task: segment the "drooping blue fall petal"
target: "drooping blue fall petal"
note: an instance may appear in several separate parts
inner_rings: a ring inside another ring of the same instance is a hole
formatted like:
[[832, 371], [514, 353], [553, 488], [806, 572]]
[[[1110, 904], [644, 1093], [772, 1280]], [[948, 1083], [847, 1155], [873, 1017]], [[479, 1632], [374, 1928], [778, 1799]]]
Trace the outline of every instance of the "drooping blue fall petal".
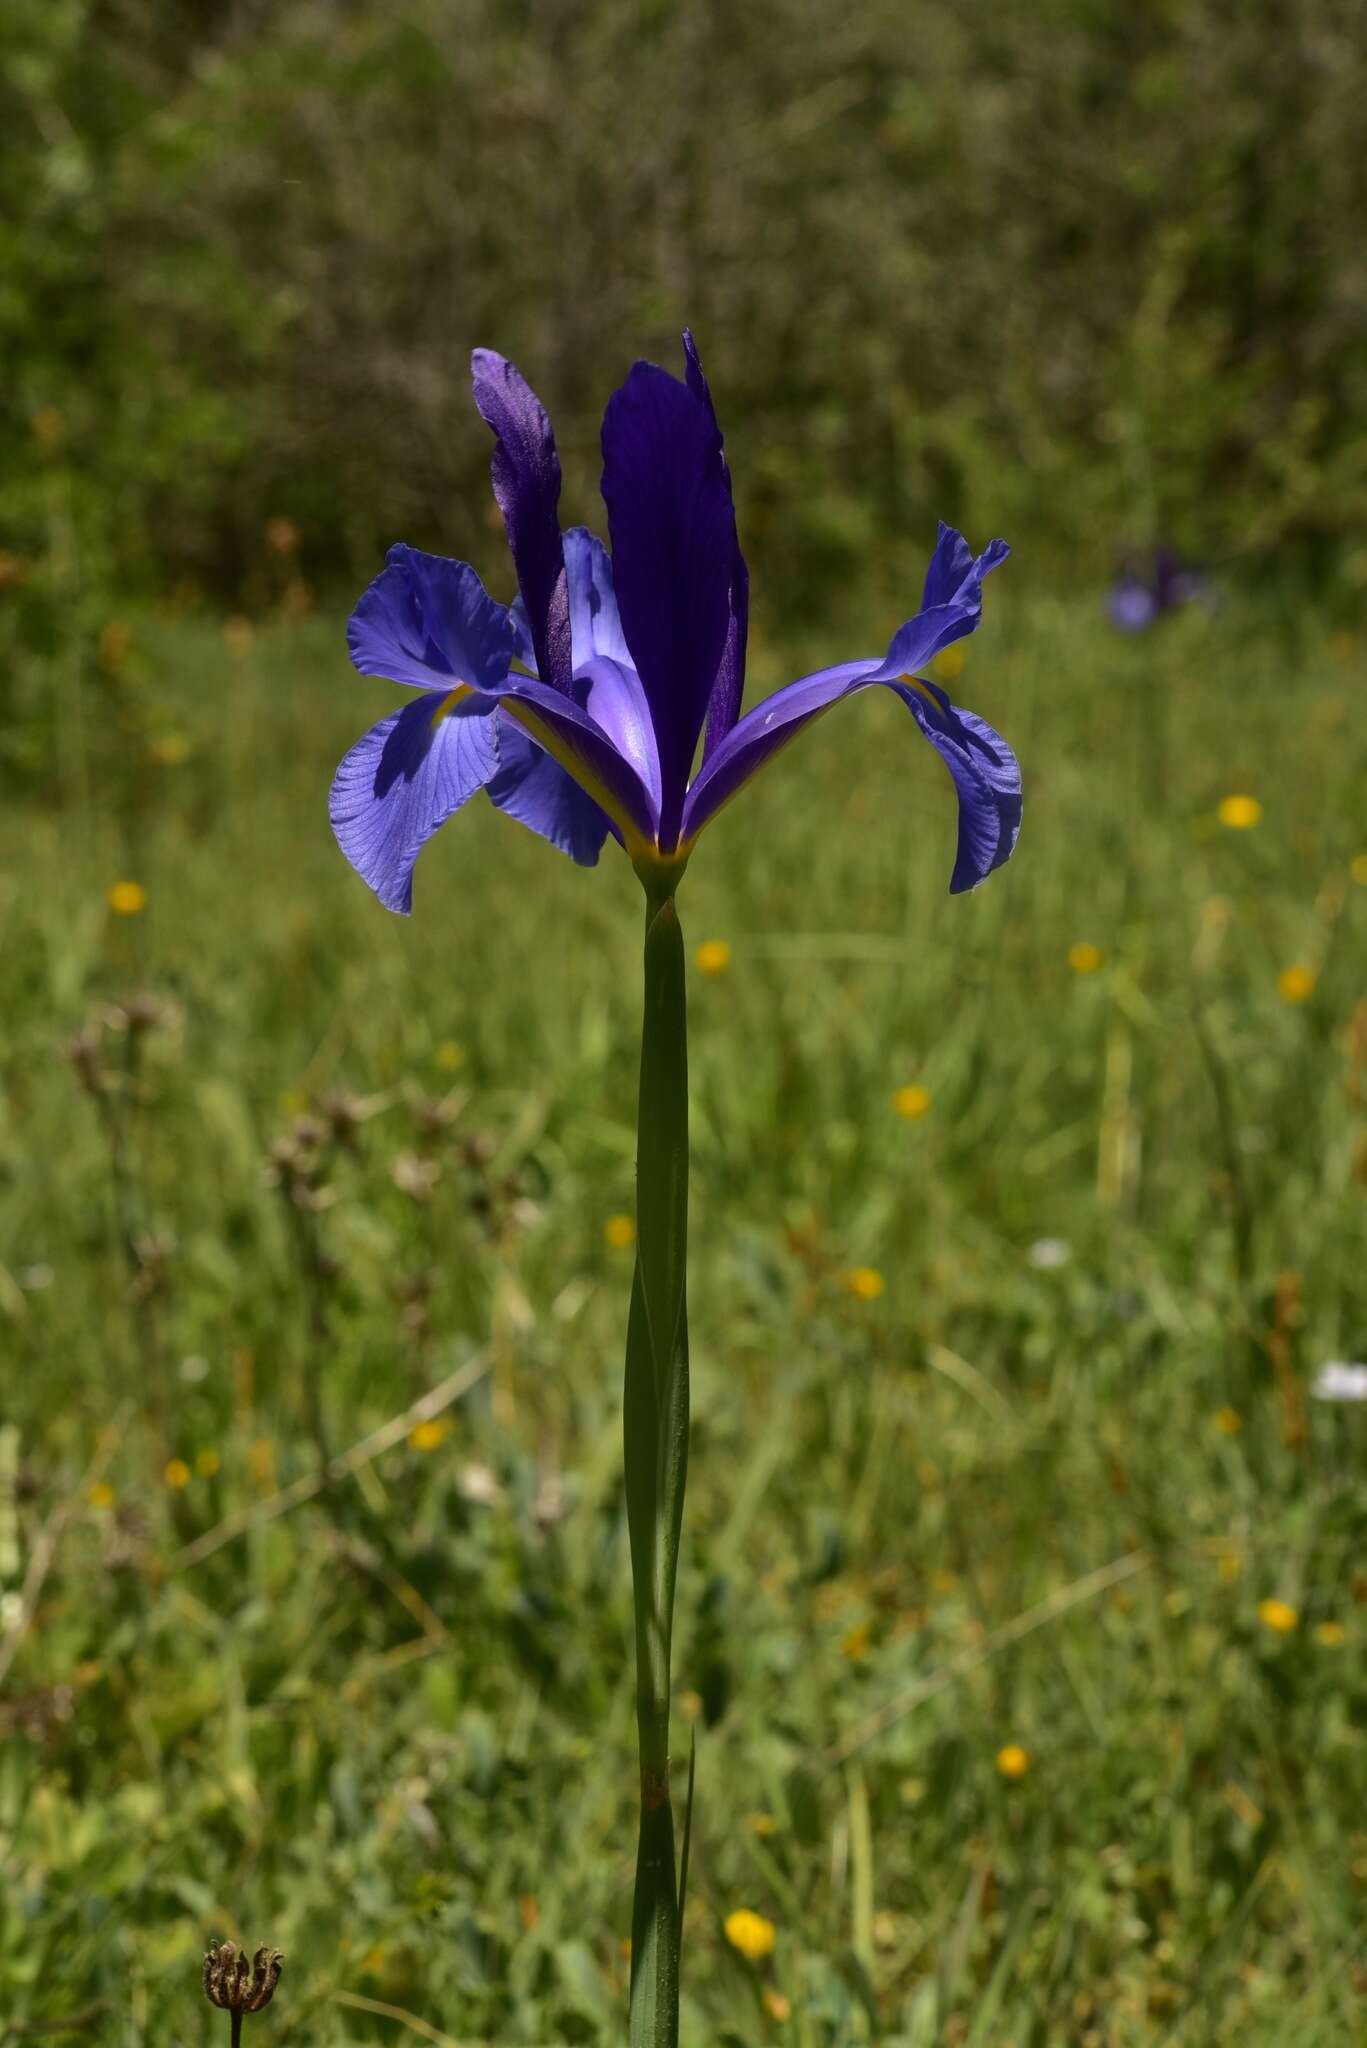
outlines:
[[[463, 683], [495, 701], [518, 704], [510, 715], [551, 753], [607, 812], [625, 840], [652, 841], [655, 835], [659, 807], [645, 776], [575, 698], [508, 669], [517, 641], [510, 613], [490, 599], [470, 566], [399, 545], [389, 551], [386, 568], [362, 597], [347, 631], [353, 660], [362, 673], [386, 676], [419, 688], [449, 691]], [[508, 808], [509, 783], [500, 784]], [[584, 684], [581, 696], [592, 695], [591, 683]]]
[[553, 757], [527, 735], [509, 715], [497, 713], [499, 767], [486, 789], [492, 803], [582, 865], [595, 865], [611, 826], [604, 810]]
[[[748, 632], [749, 578], [747, 565], [737, 541], [730, 589], [728, 625], [719, 666], [709, 700], [703, 744], [704, 762], [738, 720], [743, 695]], [[706, 405], [721, 434], [710, 390], [691, 329], [683, 330], [687, 388]], [[721, 458], [723, 473], [734, 504], [734, 494], [723, 442]]]
[[743, 718], [703, 765], [688, 794], [683, 823], [683, 842], [690, 844], [707, 821], [774, 754], [815, 718], [846, 697], [877, 682], [893, 687], [950, 770], [960, 800], [959, 847], [950, 887], [954, 894], [972, 887], [1009, 856], [1019, 829], [1021, 806], [1020, 767], [1006, 743], [982, 719], [953, 705], [944, 693], [912, 673], [944, 646], [974, 629], [981, 614], [981, 580], [1009, 551], [998, 541], [974, 559], [959, 534], [943, 526], [926, 583], [927, 606], [895, 634], [885, 658], [849, 661], [815, 673], [779, 690]]
[[638, 363], [608, 405], [603, 422], [603, 497], [607, 505], [616, 597], [626, 641], [649, 703], [662, 776], [658, 845], [668, 854], [676, 843], [687, 782], [727, 634], [736, 547], [734, 514], [722, 469], [720, 437], [707, 406], [676, 379], [651, 364]]
[[1022, 784], [1018, 760], [999, 734], [975, 713], [952, 704], [945, 693], [929, 682], [919, 681], [914, 685], [892, 685], [948, 768], [958, 793], [958, 842], [950, 893], [962, 893], [975, 887], [1012, 855], [1019, 832], [1022, 814]]
[[411, 910], [413, 868], [420, 850], [438, 827], [496, 775], [500, 760], [490, 701], [470, 698], [452, 707], [449, 690], [424, 693], [372, 728], [343, 759], [332, 785], [329, 810], [333, 831], [346, 857], [387, 908], [406, 914]]
[[347, 639], [353, 664], [361, 674], [385, 677], [420, 689], [447, 688], [457, 680], [483, 690], [501, 683], [516, 647], [507, 609], [490, 598], [472, 567], [398, 544], [387, 550], [386, 567], [361, 597], [348, 624]]
[[552, 429], [544, 408], [516, 367], [492, 350], [477, 349], [472, 358], [474, 399], [496, 439], [491, 465], [494, 495], [502, 514], [524, 604], [537, 672], [543, 681], [564, 692], [568, 687], [572, 668], [568, 603], [558, 511], [562, 475]]

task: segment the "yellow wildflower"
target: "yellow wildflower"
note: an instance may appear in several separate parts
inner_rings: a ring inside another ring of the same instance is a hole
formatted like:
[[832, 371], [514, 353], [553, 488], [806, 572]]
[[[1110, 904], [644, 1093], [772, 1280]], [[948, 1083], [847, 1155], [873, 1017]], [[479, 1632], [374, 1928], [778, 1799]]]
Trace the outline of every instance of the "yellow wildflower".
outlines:
[[192, 749], [189, 739], [182, 734], [172, 733], [155, 740], [149, 747], [149, 756], [159, 766], [175, 766], [183, 764], [190, 756]]
[[1288, 1634], [1294, 1631], [1298, 1624], [1298, 1615], [1296, 1610], [1286, 1602], [1272, 1597], [1259, 1602], [1257, 1609], [1258, 1618], [1266, 1628], [1278, 1634]]
[[724, 1921], [724, 1932], [727, 1939], [748, 1961], [757, 1962], [767, 1957], [773, 1952], [776, 1938], [775, 1924], [747, 1907], [731, 1912]]
[[445, 1040], [438, 1045], [435, 1054], [435, 1063], [441, 1071], [452, 1072], [459, 1070], [465, 1063], [466, 1056], [463, 1046], [452, 1040]]
[[868, 1303], [875, 1301], [883, 1295], [886, 1285], [883, 1275], [873, 1267], [861, 1266], [849, 1270], [843, 1276], [843, 1283], [846, 1289], [859, 1300]]
[[966, 655], [963, 646], [957, 643], [953, 643], [936, 654], [929, 664], [931, 673], [940, 684], [948, 684], [958, 679], [963, 673], [966, 663]]
[[1230, 794], [1221, 800], [1217, 813], [1220, 823], [1230, 829], [1241, 830], [1251, 829], [1261, 821], [1263, 809], [1259, 800], [1248, 794]]
[[1316, 977], [1313, 970], [1304, 964], [1298, 963], [1283, 970], [1277, 977], [1277, 990], [1282, 999], [1289, 1004], [1298, 1004], [1307, 1000], [1313, 992], [1316, 984]]
[[786, 1995], [772, 1987], [766, 1987], [762, 1995], [762, 2005], [767, 2016], [778, 2024], [786, 2023], [791, 2014], [791, 2001]]
[[205, 1448], [198, 1452], [195, 1461], [195, 1469], [201, 1477], [208, 1479], [215, 1477], [220, 1470], [221, 1462], [219, 1453], [214, 1448]]
[[998, 1751], [995, 1762], [998, 1771], [1007, 1781], [1015, 1782], [1024, 1778], [1031, 1766], [1031, 1758], [1027, 1750], [1018, 1744], [1012, 1743], [1004, 1746]]
[[1342, 1623], [1332, 1620], [1326, 1620], [1317, 1625], [1315, 1631], [1316, 1640], [1324, 1648], [1341, 1648], [1346, 1640], [1346, 1629]]
[[618, 1213], [609, 1217], [604, 1224], [604, 1238], [611, 1249], [620, 1251], [630, 1248], [635, 1240], [635, 1225], [631, 1216], [625, 1213]]
[[121, 880], [112, 885], [108, 891], [106, 900], [111, 911], [120, 916], [129, 917], [139, 914], [145, 907], [147, 899], [146, 889], [139, 883], [132, 880]]
[[909, 1084], [896, 1089], [892, 1099], [897, 1114], [908, 1120], [916, 1120], [927, 1114], [931, 1106], [932, 1098], [929, 1090], [921, 1084]]
[[183, 1490], [188, 1484], [191, 1477], [190, 1466], [180, 1457], [172, 1457], [164, 1467], [163, 1477], [166, 1485], [173, 1490]]
[[1351, 879], [1358, 885], [1367, 887], [1367, 853], [1360, 853], [1352, 859], [1350, 866]]
[[777, 1832], [778, 1822], [772, 1814], [762, 1811], [757, 1811], [748, 1815], [746, 1824], [755, 1835], [761, 1838], [766, 1838]]
[[1070, 968], [1079, 975], [1090, 975], [1096, 973], [1104, 964], [1105, 956], [1102, 950], [1093, 943], [1086, 941], [1077, 941], [1069, 947], [1067, 957]]
[[104, 1511], [110, 1509], [114, 1504], [116, 1496], [114, 1487], [107, 1481], [100, 1480], [92, 1484], [88, 1490], [87, 1499], [90, 1506], [97, 1510]]
[[1226, 1406], [1218, 1410], [1214, 1418], [1215, 1427], [1224, 1435], [1233, 1436], [1241, 1432], [1243, 1425], [1242, 1418], [1236, 1409]]
[[452, 1425], [450, 1417], [438, 1417], [419, 1422], [410, 1432], [408, 1441], [411, 1447], [420, 1452], [429, 1452], [439, 1448], [451, 1433]]
[[680, 1694], [678, 1704], [680, 1713], [685, 1722], [696, 1723], [704, 1713], [704, 1702], [700, 1694], [690, 1688]]
[[719, 976], [726, 972], [731, 962], [731, 947], [727, 941], [716, 939], [708, 939], [699, 946], [695, 954], [695, 963], [699, 971], [705, 975], [713, 977]]

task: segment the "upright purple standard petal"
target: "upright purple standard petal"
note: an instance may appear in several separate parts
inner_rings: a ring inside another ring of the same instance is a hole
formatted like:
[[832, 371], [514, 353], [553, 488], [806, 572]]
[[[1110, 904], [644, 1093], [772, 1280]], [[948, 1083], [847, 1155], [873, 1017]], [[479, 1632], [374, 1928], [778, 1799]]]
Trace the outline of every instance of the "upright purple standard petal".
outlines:
[[439, 826], [497, 774], [499, 760], [490, 699], [468, 699], [452, 706], [450, 692], [426, 692], [377, 725], [344, 757], [332, 785], [329, 808], [334, 833], [345, 856], [387, 908], [405, 914], [411, 911], [413, 870], [419, 851]]
[[638, 363], [607, 406], [602, 429], [604, 464], [602, 491], [608, 512], [616, 596], [625, 637], [646, 694], [657, 743], [661, 777], [659, 845], [667, 854], [676, 843], [688, 777], [726, 638], [736, 549], [735, 523], [721, 462], [720, 437], [707, 407], [681, 383], [653, 365]]
[[562, 475], [548, 414], [517, 369], [504, 358], [491, 350], [477, 349], [472, 356], [474, 400], [496, 439], [491, 466], [494, 494], [503, 517], [525, 607], [538, 675], [561, 692], [568, 688], [572, 669], [568, 603], [558, 509]]
[[1010, 856], [1022, 816], [1020, 768], [1008, 745], [980, 718], [951, 704], [942, 691], [908, 672], [943, 647], [976, 627], [981, 613], [981, 579], [1008, 551], [997, 541], [975, 560], [954, 531], [943, 528], [926, 586], [927, 608], [897, 631], [885, 658], [850, 661], [816, 673], [781, 689], [742, 718], [703, 766], [689, 791], [683, 822], [683, 841], [690, 843], [710, 817], [771, 757], [816, 717], [847, 696], [878, 682], [893, 687], [948, 767], [956, 785], [960, 809], [959, 847], [950, 887], [955, 894], [973, 886]]
[[[709, 701], [702, 757], [705, 761], [738, 720], [743, 695], [748, 632], [749, 577], [747, 565], [737, 541], [730, 589], [728, 625], [720, 662]], [[707, 408], [721, 433], [710, 391], [691, 329], [683, 330], [687, 387]], [[723, 444], [722, 466], [728, 490], [733, 489]]]

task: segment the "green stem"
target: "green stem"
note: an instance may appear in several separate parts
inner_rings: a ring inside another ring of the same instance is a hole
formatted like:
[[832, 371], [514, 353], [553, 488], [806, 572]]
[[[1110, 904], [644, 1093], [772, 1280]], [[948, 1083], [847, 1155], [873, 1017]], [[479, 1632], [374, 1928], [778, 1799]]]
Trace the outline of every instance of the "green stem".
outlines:
[[653, 892], [647, 883], [644, 1007], [638, 1129], [637, 1194], [637, 1256], [628, 1328], [624, 1398], [624, 1452], [635, 1615], [641, 1817], [633, 1913], [630, 2048], [674, 2048], [678, 2038], [680, 1921], [669, 1769], [672, 1622], [687, 1461], [688, 1371], [685, 1277], [688, 1161], [686, 1019], [683, 941], [672, 892]]

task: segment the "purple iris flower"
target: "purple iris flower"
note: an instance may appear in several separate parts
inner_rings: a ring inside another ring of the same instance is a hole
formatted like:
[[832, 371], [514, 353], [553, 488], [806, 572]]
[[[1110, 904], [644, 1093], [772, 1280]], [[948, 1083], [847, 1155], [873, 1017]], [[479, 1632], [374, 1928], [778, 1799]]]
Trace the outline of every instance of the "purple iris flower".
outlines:
[[1212, 594], [1208, 579], [1185, 565], [1172, 549], [1161, 546], [1154, 551], [1150, 572], [1132, 563], [1119, 574], [1107, 597], [1107, 610], [1113, 624], [1123, 632], [1141, 633], [1167, 613], [1193, 601], [1210, 602]]
[[608, 404], [602, 425], [603, 488], [612, 553], [585, 529], [559, 529], [560, 468], [548, 415], [516, 368], [491, 350], [474, 352], [474, 400], [494, 435], [492, 477], [520, 589], [512, 608], [491, 599], [471, 566], [396, 545], [352, 616], [347, 639], [355, 668], [409, 686], [418, 694], [375, 727], [345, 756], [331, 790], [331, 824], [346, 857], [389, 909], [411, 910], [413, 865], [424, 842], [477, 791], [583, 864], [593, 864], [610, 832], [642, 871], [681, 871], [703, 826], [787, 742], [838, 701], [876, 683], [892, 688], [949, 769], [959, 797], [959, 840], [950, 890], [969, 890], [1011, 855], [1021, 820], [1020, 767], [1003, 739], [919, 673], [941, 649], [977, 628], [984, 576], [1009, 553], [999, 540], [975, 558], [961, 534], [941, 524], [919, 611], [895, 632], [885, 654], [847, 661], [792, 682], [741, 717], [749, 596], [721, 434], [693, 339], [685, 332], [686, 382], [640, 361]]

